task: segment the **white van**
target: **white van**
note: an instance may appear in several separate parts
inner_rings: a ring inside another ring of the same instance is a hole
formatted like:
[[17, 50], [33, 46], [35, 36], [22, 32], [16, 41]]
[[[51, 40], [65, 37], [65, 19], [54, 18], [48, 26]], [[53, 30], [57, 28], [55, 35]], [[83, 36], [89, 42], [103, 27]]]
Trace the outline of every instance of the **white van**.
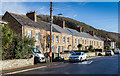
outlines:
[[33, 51], [32, 51], [34, 56], [35, 62], [46, 62], [46, 58], [45, 58], [44, 54], [41, 53], [40, 50], [39, 50], [36, 48], [34, 48]]

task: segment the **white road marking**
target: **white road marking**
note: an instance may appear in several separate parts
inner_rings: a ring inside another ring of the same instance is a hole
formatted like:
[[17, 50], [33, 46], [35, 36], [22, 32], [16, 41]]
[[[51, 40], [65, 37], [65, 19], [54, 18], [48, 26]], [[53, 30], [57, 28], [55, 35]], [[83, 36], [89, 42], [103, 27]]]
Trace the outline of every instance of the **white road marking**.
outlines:
[[101, 57], [105, 57], [103, 56], [100, 56], [96, 57], [91, 57], [87, 59], [92, 59]]
[[94, 61], [84, 61], [84, 62], [72, 63], [75, 64], [90, 64]]
[[8, 73], [3, 74], [5, 75], [12, 74], [16, 74], [17, 73], [29, 71], [38, 69], [48, 67], [46, 66], [40, 66], [42, 67], [32, 68], [19, 71], [12, 72]]

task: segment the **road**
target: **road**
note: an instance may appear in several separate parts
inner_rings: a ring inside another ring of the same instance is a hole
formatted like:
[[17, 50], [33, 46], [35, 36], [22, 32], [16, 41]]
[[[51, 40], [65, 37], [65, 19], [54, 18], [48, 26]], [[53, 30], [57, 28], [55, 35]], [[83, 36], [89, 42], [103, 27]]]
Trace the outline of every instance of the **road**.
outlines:
[[114, 55], [116, 56], [105, 56], [96, 58], [90, 59], [87, 61], [82, 62], [70, 63], [69, 62], [60, 64], [61, 65], [48, 66], [44, 68], [34, 70], [18, 73], [19, 74], [118, 74], [118, 55]]

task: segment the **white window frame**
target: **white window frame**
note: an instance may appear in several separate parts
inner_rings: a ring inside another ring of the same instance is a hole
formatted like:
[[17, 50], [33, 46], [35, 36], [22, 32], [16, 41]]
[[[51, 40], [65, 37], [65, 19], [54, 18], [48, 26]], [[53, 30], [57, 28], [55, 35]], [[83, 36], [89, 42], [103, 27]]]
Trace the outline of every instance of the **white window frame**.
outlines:
[[70, 49], [68, 45], [67, 50], [69, 50]]
[[75, 44], [77, 44], [77, 38], [75, 38]]
[[97, 41], [97, 46], [99, 46], [98, 43]]
[[35, 31], [35, 36], [36, 34], [35, 38], [37, 42], [38, 41], [40, 40], [40, 32], [39, 31]]
[[54, 34], [52, 34], [52, 42], [54, 42]]
[[27, 36], [30, 38], [32, 38], [32, 30], [27, 30]]
[[68, 40], [71, 38], [67, 37], [67, 43], [71, 42]]
[[84, 40], [82, 40], [82, 44], [84, 44]]
[[[60, 36], [56, 35], [56, 42], [60, 43], [59, 42], [59, 37]], [[58, 37], [58, 38], [57, 39], [57, 37]]]
[[78, 39], [78, 44], [80, 44], [80, 39]]
[[85, 39], [85, 43], [86, 45], [86, 41]]
[[65, 36], [63, 36], [63, 43], [65, 43]]

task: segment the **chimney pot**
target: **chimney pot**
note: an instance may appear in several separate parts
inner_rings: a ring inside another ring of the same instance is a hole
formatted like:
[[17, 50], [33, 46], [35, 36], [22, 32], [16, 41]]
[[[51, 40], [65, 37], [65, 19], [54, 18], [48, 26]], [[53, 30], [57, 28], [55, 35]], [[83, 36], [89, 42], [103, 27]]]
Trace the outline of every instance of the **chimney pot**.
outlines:
[[95, 32], [93, 31], [89, 31], [89, 34], [93, 36], [95, 36]]
[[34, 11], [29, 11], [31, 12], [27, 12], [26, 15], [28, 17], [32, 20], [36, 22], [37, 22], [37, 20], [36, 11], [32, 12]]
[[63, 19], [62, 24], [62, 28], [65, 28], [65, 21]]

